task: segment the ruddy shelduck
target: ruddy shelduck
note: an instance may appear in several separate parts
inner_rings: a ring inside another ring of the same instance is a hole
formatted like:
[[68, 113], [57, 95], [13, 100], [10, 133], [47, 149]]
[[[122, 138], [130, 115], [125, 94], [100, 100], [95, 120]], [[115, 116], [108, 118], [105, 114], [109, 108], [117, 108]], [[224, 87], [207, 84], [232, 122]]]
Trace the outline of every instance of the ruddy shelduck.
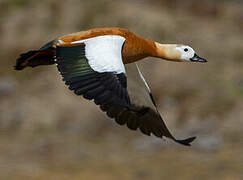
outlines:
[[53, 40], [42, 47], [38, 50], [33, 50], [23, 54], [17, 59], [15, 69], [20, 71], [26, 67], [35, 67], [41, 65], [47, 65], [56, 64], [58, 70], [62, 76], [65, 83], [76, 95], [82, 95], [85, 99], [94, 100], [95, 104], [99, 105], [101, 110], [105, 111], [110, 118], [114, 118], [117, 123], [121, 125], [126, 124], [129, 129], [133, 130], [140, 129], [142, 133], [148, 135], [153, 134], [158, 137], [162, 138], [164, 136], [170, 138], [179, 143], [189, 146], [195, 137], [188, 138], [183, 140], [178, 140], [170, 133], [157, 109], [155, 102], [148, 86], [140, 70], [135, 62], [150, 56], [159, 58], [170, 61], [183, 62], [208, 62], [204, 59], [199, 57], [190, 46], [177, 44], [163, 44], [146, 39], [138, 36], [126, 29], [116, 28], [98, 28], [66, 35]]

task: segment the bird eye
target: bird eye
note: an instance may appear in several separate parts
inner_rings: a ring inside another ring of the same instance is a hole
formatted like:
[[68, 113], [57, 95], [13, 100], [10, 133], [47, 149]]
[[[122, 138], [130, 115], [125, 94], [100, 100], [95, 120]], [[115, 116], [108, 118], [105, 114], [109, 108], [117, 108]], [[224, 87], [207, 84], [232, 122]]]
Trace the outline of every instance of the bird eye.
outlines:
[[185, 48], [184, 51], [187, 52], [188, 50], [188, 48]]

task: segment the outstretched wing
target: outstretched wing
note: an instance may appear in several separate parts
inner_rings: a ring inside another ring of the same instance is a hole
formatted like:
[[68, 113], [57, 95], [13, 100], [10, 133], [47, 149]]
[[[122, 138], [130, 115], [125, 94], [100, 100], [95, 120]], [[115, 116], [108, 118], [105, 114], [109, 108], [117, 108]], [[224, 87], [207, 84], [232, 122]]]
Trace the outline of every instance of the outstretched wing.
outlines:
[[181, 144], [189, 146], [191, 142], [196, 138], [194, 137], [182, 140], [178, 140], [174, 138], [166, 126], [163, 120], [158, 111], [149, 88], [145, 80], [140, 71], [135, 63], [131, 64], [126, 64], [126, 71], [128, 79], [128, 91], [131, 102], [131, 107], [127, 108], [120, 107], [116, 107], [108, 104], [100, 106], [103, 111], [106, 111], [108, 116], [115, 119], [118, 124], [122, 125], [126, 124], [128, 128], [132, 130], [136, 130], [139, 128], [141, 132], [147, 135], [153, 134], [158, 137], [166, 136]]
[[[117, 36], [101, 36], [103, 37], [87, 39], [81, 42], [73, 42], [73, 45], [65, 46], [60, 45], [62, 44], [57, 45], [56, 52], [56, 59], [57, 67], [64, 80], [66, 85], [68, 85], [70, 90], [73, 90], [76, 95], [83, 95], [83, 97], [90, 100], [94, 100], [96, 104], [110, 104], [118, 106], [126, 107], [130, 107], [130, 101], [127, 90], [127, 80], [123, 63], [121, 57], [121, 49], [124, 42], [124, 38]], [[108, 64], [107, 61], [108, 58], [110, 61]], [[108, 49], [110, 52], [109, 54]]]
[[102, 110], [106, 112], [109, 117], [114, 118], [117, 123], [121, 125], [127, 124], [127, 127], [133, 130], [140, 129], [142, 133], [149, 135], [152, 133], [158, 137], [166, 136], [181, 144], [188, 145], [196, 138], [194, 137], [183, 140], [178, 140], [173, 137], [167, 128], [158, 111], [148, 86], [143, 77], [136, 64], [132, 64], [126, 65], [126, 71], [122, 59], [121, 52], [125, 38], [120, 36], [106, 35], [79, 41], [75, 41], [70, 44], [66, 45], [60, 41], [57, 45], [56, 52], [56, 59], [57, 67], [65, 82], [74, 93], [78, 95], [83, 95], [84, 98], [92, 100], [93, 99], [96, 104], [99, 105]]

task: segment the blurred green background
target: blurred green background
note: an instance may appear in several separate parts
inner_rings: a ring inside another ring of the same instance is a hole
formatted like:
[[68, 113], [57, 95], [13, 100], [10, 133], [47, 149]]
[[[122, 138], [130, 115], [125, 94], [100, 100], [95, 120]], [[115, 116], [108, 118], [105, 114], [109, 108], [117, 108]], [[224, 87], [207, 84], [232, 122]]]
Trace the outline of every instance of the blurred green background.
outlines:
[[[55, 179], [59, 180], [72, 179], [98, 179], [102, 180], [121, 179], [192, 179], [213, 179], [234, 180], [243, 179], [243, 44], [243, 2], [235, 0], [133, 0], [92, 0], [88, 1], [62, 0], [0, 0], [0, 39], [1, 45], [0, 60], [0, 179]], [[118, 27], [127, 28], [140, 36], [164, 43], [177, 43], [190, 45], [197, 51], [198, 55], [208, 59], [208, 63], [204, 64], [194, 63], [175, 63], [149, 58], [139, 63], [144, 75], [149, 83], [160, 111], [168, 127], [176, 137], [198, 136], [191, 148], [180, 146], [170, 141], [142, 135], [139, 131], [134, 132], [118, 125], [110, 119], [93, 103], [76, 96], [66, 88], [54, 66], [44, 66], [33, 69], [29, 68], [21, 72], [14, 71], [13, 66], [18, 55], [30, 49], [36, 49], [56, 37], [69, 33], [99, 27]]]

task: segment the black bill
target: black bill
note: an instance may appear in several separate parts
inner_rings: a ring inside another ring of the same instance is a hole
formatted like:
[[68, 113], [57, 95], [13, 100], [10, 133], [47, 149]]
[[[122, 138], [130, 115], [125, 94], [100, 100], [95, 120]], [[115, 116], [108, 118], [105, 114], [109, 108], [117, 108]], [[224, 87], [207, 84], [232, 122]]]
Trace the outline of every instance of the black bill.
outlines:
[[207, 62], [207, 60], [200, 57], [195, 53], [193, 57], [189, 59], [193, 62], [202, 62], [203, 63]]

